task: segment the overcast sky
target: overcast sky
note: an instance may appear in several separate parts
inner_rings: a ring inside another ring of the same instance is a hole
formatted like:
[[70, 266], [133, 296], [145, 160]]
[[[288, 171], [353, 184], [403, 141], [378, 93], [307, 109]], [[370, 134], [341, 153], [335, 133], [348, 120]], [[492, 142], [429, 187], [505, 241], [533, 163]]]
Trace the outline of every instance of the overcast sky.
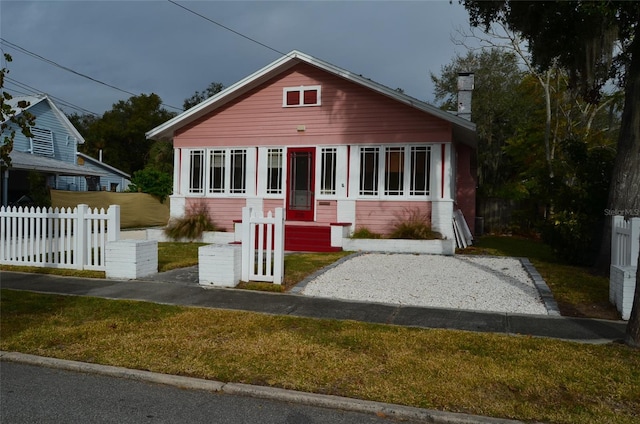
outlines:
[[[167, 1], [10, 1], [0, 0], [2, 50], [12, 55], [9, 78], [18, 82], [5, 81], [12, 94], [43, 92], [55, 97], [54, 101], [67, 113], [79, 112], [63, 105], [57, 98], [98, 114], [110, 109], [113, 104], [134, 94], [157, 93], [166, 105], [181, 108], [184, 100], [214, 82], [229, 86], [272, 62], [285, 53], [295, 49], [393, 88], [403, 88], [406, 94], [432, 103], [433, 87], [429, 77], [430, 72], [439, 74], [442, 66], [450, 63], [456, 53], [464, 53], [463, 48], [453, 45], [451, 38], [459, 28], [468, 28], [468, 15], [458, 1], [351, 1], [246, 2], [242, 1], [180, 1], [176, 2], [269, 48], [234, 33]], [[24, 53], [8, 43], [18, 46], [57, 64], [125, 91], [121, 91], [102, 85]]]

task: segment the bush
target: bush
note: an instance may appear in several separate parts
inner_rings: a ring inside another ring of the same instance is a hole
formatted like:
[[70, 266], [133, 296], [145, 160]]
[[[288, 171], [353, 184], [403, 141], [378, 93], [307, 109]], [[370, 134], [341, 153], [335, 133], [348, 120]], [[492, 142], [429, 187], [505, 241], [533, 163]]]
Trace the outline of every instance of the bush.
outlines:
[[405, 214], [401, 217], [397, 218], [393, 228], [394, 228], [389, 238], [394, 239], [430, 240], [437, 239], [441, 239], [442, 237], [439, 233], [432, 231], [429, 221], [429, 215], [420, 211], [419, 209], [412, 209], [410, 210], [405, 210]]
[[150, 168], [145, 168], [145, 169], [134, 172], [129, 187], [127, 191], [132, 192], [141, 192], [150, 194], [158, 197], [161, 202], [164, 202], [167, 196], [171, 194], [172, 190], [172, 178], [169, 174]]
[[184, 217], [172, 219], [167, 226], [164, 231], [167, 236], [174, 240], [186, 239], [193, 240], [201, 239], [204, 231], [216, 231], [218, 229], [211, 219], [206, 204], [202, 203], [191, 206]]
[[380, 234], [374, 233], [365, 227], [359, 227], [351, 236], [351, 238], [358, 239], [379, 239], [383, 237]]

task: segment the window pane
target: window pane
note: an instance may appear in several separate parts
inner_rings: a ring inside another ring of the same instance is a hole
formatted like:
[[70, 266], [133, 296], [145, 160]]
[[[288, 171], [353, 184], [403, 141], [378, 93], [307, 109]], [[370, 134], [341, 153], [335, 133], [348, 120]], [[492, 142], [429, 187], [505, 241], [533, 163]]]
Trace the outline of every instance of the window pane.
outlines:
[[430, 147], [426, 146], [415, 146], [411, 148], [411, 180], [410, 195], [429, 195], [430, 169]]
[[314, 90], [304, 90], [304, 104], [307, 105], [314, 105], [318, 103], [317, 98], [318, 93], [316, 89], [312, 89]]
[[210, 174], [209, 176], [210, 180], [210, 184], [209, 193], [224, 193], [225, 183], [225, 150], [213, 150], [210, 154]]
[[189, 193], [204, 193], [203, 180], [204, 172], [203, 165], [204, 155], [204, 151], [199, 150], [197, 151], [190, 151], [190, 180]]
[[321, 194], [330, 195], [336, 195], [336, 156], [337, 148], [322, 148], [321, 165]]
[[378, 153], [378, 148], [362, 148], [360, 156], [360, 195], [378, 195], [378, 166], [379, 160]]
[[403, 195], [404, 175], [404, 147], [387, 147], [385, 157], [385, 195]]
[[231, 156], [231, 184], [230, 193], [245, 193], [246, 189], [246, 150], [231, 150], [230, 154]]
[[267, 186], [266, 191], [270, 194], [282, 194], [282, 160], [283, 156], [282, 149], [268, 149], [267, 162]]
[[300, 103], [300, 91], [294, 90], [296, 91], [290, 91], [286, 92], [286, 104], [289, 105], [299, 105]]

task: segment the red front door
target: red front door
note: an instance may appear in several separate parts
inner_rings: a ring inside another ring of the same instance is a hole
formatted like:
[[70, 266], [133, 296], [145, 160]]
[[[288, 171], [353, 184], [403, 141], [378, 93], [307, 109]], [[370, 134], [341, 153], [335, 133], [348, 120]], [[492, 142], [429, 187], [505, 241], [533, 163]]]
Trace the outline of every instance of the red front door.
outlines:
[[287, 182], [287, 198], [286, 219], [298, 221], [314, 221], [314, 210], [315, 198], [314, 194], [315, 180], [315, 148], [310, 148], [291, 148], [287, 150], [288, 171]]

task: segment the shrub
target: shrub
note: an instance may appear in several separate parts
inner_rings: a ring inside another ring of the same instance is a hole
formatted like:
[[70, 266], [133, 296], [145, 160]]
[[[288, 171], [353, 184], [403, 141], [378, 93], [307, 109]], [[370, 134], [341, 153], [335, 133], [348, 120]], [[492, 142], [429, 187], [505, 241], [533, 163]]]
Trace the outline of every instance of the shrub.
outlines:
[[152, 168], [147, 168], [134, 172], [134, 173], [131, 179], [131, 183], [126, 191], [133, 192], [141, 192], [150, 194], [158, 197], [161, 202], [164, 202], [167, 196], [171, 194], [172, 190], [172, 177], [168, 174]]
[[396, 219], [393, 227], [393, 231], [388, 238], [395, 239], [402, 239], [425, 240], [441, 239], [442, 237], [439, 233], [432, 231], [429, 222], [429, 215], [417, 209], [406, 210], [404, 215]]
[[354, 231], [354, 232], [351, 236], [351, 238], [358, 239], [379, 239], [383, 237], [380, 234], [374, 233], [365, 227], [361, 227]]
[[183, 217], [172, 219], [167, 226], [164, 231], [166, 235], [174, 240], [185, 239], [194, 240], [201, 239], [202, 235], [205, 231], [215, 231], [218, 229], [211, 219], [206, 204], [202, 203], [198, 203], [191, 206]]

